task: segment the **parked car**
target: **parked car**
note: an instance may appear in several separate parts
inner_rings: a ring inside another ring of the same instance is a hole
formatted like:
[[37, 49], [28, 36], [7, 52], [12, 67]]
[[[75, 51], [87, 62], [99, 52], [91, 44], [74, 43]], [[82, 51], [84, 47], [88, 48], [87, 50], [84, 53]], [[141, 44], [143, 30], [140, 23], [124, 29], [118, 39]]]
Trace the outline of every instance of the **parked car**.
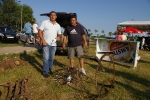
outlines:
[[[72, 16], [76, 16], [77, 18], [77, 14], [76, 13], [72, 13], [60, 12], [56, 12], [57, 14], [57, 20], [56, 18], [57, 23], [59, 23], [61, 27], [65, 28], [64, 29], [69, 25], [70, 25], [70, 19]], [[89, 34], [87, 30], [81, 23], [77, 22], [77, 24], [79, 24], [83, 27], [84, 31], [86, 34], [86, 38], [88, 45], [89, 48]], [[61, 39], [58, 43], [57, 41], [57, 50], [64, 50], [62, 49], [63, 35]], [[39, 14], [42, 16], [49, 16], [49, 13], [45, 13], [43, 14]], [[87, 49], [84, 49], [84, 52], [87, 52], [88, 51], [88, 47]], [[67, 47], [67, 42], [66, 45]]]
[[2, 42], [8, 40], [13, 40], [17, 42], [18, 42], [19, 36], [16, 31], [14, 31], [11, 27], [5, 26], [0, 26], [0, 41]]

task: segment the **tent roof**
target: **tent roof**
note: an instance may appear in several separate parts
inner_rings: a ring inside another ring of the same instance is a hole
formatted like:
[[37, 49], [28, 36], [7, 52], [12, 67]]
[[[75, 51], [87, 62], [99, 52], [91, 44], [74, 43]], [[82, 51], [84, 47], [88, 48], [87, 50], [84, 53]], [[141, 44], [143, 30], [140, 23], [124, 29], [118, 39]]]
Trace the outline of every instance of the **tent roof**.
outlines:
[[118, 23], [118, 25], [150, 25], [150, 21], [124, 21], [126, 22]]

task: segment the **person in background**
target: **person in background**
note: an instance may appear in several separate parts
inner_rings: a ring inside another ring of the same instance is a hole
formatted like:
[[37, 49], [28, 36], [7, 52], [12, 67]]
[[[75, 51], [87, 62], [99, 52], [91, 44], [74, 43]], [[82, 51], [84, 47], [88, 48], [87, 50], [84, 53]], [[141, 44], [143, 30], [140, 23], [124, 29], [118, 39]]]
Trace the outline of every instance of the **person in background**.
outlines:
[[122, 40], [127, 40], [126, 34], [125, 36], [122, 32]]
[[131, 40], [132, 41], [134, 41], [134, 37], [132, 35]]
[[26, 41], [26, 43], [24, 44], [29, 45], [32, 33], [32, 26], [29, 20], [24, 26], [25, 33], [27, 38]]
[[123, 33], [119, 32], [118, 33], [117, 37], [116, 35], [116, 40], [122, 40], [122, 35], [121, 34]]
[[138, 41], [138, 37], [137, 34], [134, 38], [135, 41]]
[[142, 37], [141, 44], [141, 50], [144, 50], [145, 39], [143, 35]]
[[37, 44], [38, 42], [38, 26], [35, 21], [32, 26], [34, 39], [34, 44]]
[[[54, 74], [52, 72], [52, 68], [55, 54], [56, 50], [56, 41], [59, 41], [61, 37], [61, 28], [60, 26], [56, 21], [57, 16], [55, 11], [51, 11], [49, 14], [50, 19], [48, 20], [43, 21], [39, 29], [39, 32], [38, 33], [42, 41], [43, 47], [43, 75], [46, 79], [47, 77], [48, 79], [49, 75], [48, 73], [50, 72], [50, 74]], [[44, 35], [43, 33], [44, 30]]]
[[[86, 75], [86, 73], [84, 69], [84, 62], [83, 58], [81, 58], [79, 57], [83, 55], [83, 47], [86, 48], [87, 48], [87, 43], [85, 33], [82, 26], [78, 24], [77, 23], [77, 18], [74, 16], [72, 16], [70, 20], [70, 24], [72, 25], [66, 27], [65, 31], [64, 32], [63, 44], [62, 46], [64, 50], [66, 48], [65, 43], [66, 45], [67, 38], [68, 36], [68, 58], [70, 61], [70, 68], [73, 68], [74, 66], [74, 59], [75, 53], [77, 53], [77, 57], [78, 57], [81, 69], [81, 73], [84, 75]], [[83, 43], [84, 43], [82, 48], [82, 41], [83, 39]]]

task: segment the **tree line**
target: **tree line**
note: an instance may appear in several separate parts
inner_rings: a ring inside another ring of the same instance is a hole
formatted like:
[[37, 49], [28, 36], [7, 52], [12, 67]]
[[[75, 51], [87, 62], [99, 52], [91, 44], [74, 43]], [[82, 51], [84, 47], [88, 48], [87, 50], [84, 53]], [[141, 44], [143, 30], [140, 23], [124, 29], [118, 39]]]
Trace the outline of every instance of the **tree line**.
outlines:
[[0, 0], [0, 26], [9, 26], [13, 28], [14, 30], [18, 30], [18, 32], [21, 28], [21, 15], [22, 17], [22, 27], [29, 19], [31, 22], [36, 20], [33, 15], [33, 11], [31, 7], [25, 4], [21, 4], [23, 3], [21, 1], [13, 0]]
[[[98, 34], [96, 35], [99, 36], [105, 37], [105, 31], [103, 30], [101, 31], [102, 35]], [[90, 34], [91, 36], [92, 34], [90, 29], [89, 28], [88, 31]], [[110, 32], [108, 34], [109, 36], [113, 36], [111, 35], [114, 33]], [[96, 33], [99, 31], [96, 29], [93, 31]]]

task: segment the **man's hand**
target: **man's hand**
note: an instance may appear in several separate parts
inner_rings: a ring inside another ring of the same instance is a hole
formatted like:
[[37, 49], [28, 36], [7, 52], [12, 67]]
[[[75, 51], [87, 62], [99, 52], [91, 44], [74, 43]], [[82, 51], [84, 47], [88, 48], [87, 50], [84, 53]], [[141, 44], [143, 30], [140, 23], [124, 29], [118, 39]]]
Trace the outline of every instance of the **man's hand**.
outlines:
[[60, 41], [60, 40], [62, 36], [63, 35], [59, 35], [56, 37], [56, 41]]
[[43, 31], [39, 29], [38, 32], [38, 34], [40, 38], [42, 41], [43, 46], [47, 46], [49, 44], [44, 40], [42, 32], [43, 32]]
[[82, 35], [83, 41], [84, 39], [83, 48], [86, 49], [87, 48], [87, 44], [86, 37], [85, 35]]
[[63, 49], [66, 49], [66, 47], [64, 43], [62, 46]]
[[49, 44], [45, 41], [42, 41], [43, 45], [43, 46], [47, 46]]
[[83, 47], [85, 50], [87, 47], [87, 42], [84, 42]]

